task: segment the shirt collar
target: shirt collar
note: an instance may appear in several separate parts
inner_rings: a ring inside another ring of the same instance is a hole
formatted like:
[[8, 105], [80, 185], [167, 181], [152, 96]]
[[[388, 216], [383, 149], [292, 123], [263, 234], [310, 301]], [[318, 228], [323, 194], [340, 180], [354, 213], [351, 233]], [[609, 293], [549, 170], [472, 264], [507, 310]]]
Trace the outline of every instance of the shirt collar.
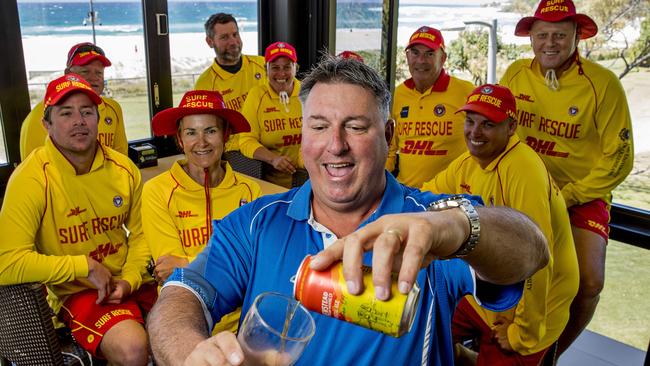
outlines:
[[[175, 162], [170, 169], [170, 173], [176, 182], [189, 191], [203, 191], [204, 187], [192, 179], [182, 167], [187, 164], [187, 159], [180, 159]], [[221, 160], [221, 165], [225, 172], [223, 179], [218, 186], [210, 189], [226, 189], [233, 186], [236, 182], [233, 170], [227, 162]]]
[[[429, 93], [434, 92], [442, 92], [446, 91], [449, 85], [450, 81], [450, 76], [445, 72], [447, 71], [443, 68], [440, 73], [437, 79], [429, 91]], [[415, 90], [415, 83], [412, 78], [410, 78], [404, 82], [405, 86], [411, 89]]]
[[[77, 175], [75, 168], [70, 161], [66, 158], [52, 141], [49, 135], [45, 142], [45, 148], [49, 155], [52, 159], [53, 163], [57, 168], [60, 171], [70, 175]], [[105, 151], [101, 144], [97, 140], [97, 150], [96, 148], [94, 159], [89, 172], [92, 172], [99, 169], [103, 166], [105, 159]]]
[[497, 168], [499, 163], [513, 148], [520, 143], [520, 139], [516, 133], [510, 137], [507, 145], [503, 152], [496, 158], [491, 161], [483, 170], [488, 171], [492, 171]]

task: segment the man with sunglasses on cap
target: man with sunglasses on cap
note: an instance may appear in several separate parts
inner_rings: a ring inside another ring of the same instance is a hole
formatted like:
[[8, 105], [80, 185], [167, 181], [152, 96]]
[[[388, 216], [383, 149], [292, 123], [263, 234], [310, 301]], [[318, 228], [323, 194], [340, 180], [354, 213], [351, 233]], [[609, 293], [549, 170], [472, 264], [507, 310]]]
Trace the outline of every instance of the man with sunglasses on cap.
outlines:
[[[91, 86], [100, 97], [104, 89], [104, 68], [112, 65], [101, 48], [91, 43], [86, 43], [75, 44], [69, 51], [66, 66], [65, 73], [75, 73], [83, 77]], [[101, 96], [103, 102], [98, 106], [99, 114], [98, 139], [102, 145], [110, 147], [123, 154], [128, 155], [128, 141], [126, 135], [122, 110], [118, 102], [106, 96]], [[20, 138], [20, 151], [22, 161], [36, 148], [43, 145], [47, 132], [41, 122], [44, 110], [44, 104], [39, 102], [26, 117], [22, 124]]]
[[49, 301], [59, 320], [71, 329], [76, 341], [95, 357], [108, 359], [109, 364], [145, 365], [148, 360], [148, 341], [144, 326], [143, 310], [149, 311], [157, 296], [156, 287], [151, 278], [145, 276], [150, 253], [142, 233], [141, 220], [141, 178], [139, 170], [126, 156], [100, 144], [97, 139], [99, 107], [103, 101], [85, 80], [75, 73], [69, 73], [49, 83], [43, 103], [45, 107], [42, 123], [48, 134], [43, 146], [37, 148], [18, 166], [9, 179], [0, 216], [0, 223], [5, 239], [0, 248], [0, 281], [2, 285], [33, 282], [46, 284], [49, 291]]
[[558, 343], [559, 353], [565, 351], [587, 325], [594, 314], [604, 282], [606, 249], [609, 231], [609, 212], [613, 189], [625, 179], [633, 165], [633, 145], [631, 119], [624, 91], [617, 77], [609, 70], [580, 56], [577, 46], [580, 40], [596, 36], [598, 29], [596, 23], [587, 15], [576, 13], [575, 6], [571, 0], [551, 1], [540, 1], [534, 16], [522, 18], [515, 27], [515, 35], [529, 37], [535, 58], [515, 61], [508, 69], [499, 83], [508, 87], [516, 97], [519, 114], [517, 132], [522, 141], [528, 144], [541, 156], [561, 191], [569, 211], [580, 270], [580, 287], [571, 309], [571, 317], [564, 333]]
[[516, 307], [507, 311], [498, 313], [482, 308], [471, 295], [463, 298], [457, 307], [452, 321], [452, 332], [455, 342], [475, 338], [479, 340], [478, 358], [471, 362], [461, 356], [472, 354], [457, 342], [456, 348], [459, 358], [455, 364], [498, 365], [538, 365], [562, 332], [569, 318], [569, 308], [578, 288], [578, 267], [569, 219], [564, 200], [540, 157], [516, 135], [517, 124], [516, 101], [510, 90], [503, 86], [487, 84], [477, 88], [468, 96], [466, 104], [455, 113], [465, 112], [464, 133], [468, 151], [462, 154], [432, 180], [424, 184], [422, 189], [434, 192], [444, 192], [479, 195], [491, 206], [508, 206], [523, 212], [539, 225], [547, 239], [552, 260], [544, 267], [527, 280], [522, 298]]
[[402, 183], [417, 188], [446, 168], [449, 163], [466, 150], [463, 140], [462, 118], [454, 113], [464, 102], [467, 95], [475, 88], [471, 83], [448, 75], [443, 67], [446, 57], [444, 40], [440, 31], [434, 28], [423, 26], [413, 33], [406, 48], [407, 63], [412, 77], [401, 84], [395, 89], [391, 115], [396, 124], [394, 137], [390, 147], [386, 168], [390, 171], [398, 171], [397, 179]]
[[[221, 160], [225, 142], [230, 134], [251, 131], [248, 122], [240, 113], [226, 108], [221, 95], [215, 91], [194, 90], [186, 93], [177, 108], [170, 108], [156, 114], [152, 121], [152, 128], [155, 136], [175, 136], [178, 145], [186, 157], [175, 162], [169, 170], [147, 181], [143, 188], [142, 218], [143, 230], [155, 262], [154, 277], [161, 285], [175, 268], [186, 267], [205, 248], [212, 233], [212, 222], [221, 220], [230, 212], [259, 197], [261, 193], [260, 185], [244, 175], [233, 171], [228, 162]], [[219, 330], [230, 329], [236, 332], [240, 311], [236, 311], [225, 316], [217, 326]]]
[[[220, 92], [227, 108], [240, 111], [250, 89], [254, 86], [264, 84], [264, 57], [255, 55], [242, 55], [242, 43], [237, 22], [231, 14], [217, 13], [210, 16], [205, 23], [206, 41], [209, 47], [214, 49], [215, 57], [210, 67], [205, 70], [198, 78], [194, 88], [198, 90], [211, 90]], [[238, 150], [237, 138], [232, 136], [226, 145], [226, 151]]]

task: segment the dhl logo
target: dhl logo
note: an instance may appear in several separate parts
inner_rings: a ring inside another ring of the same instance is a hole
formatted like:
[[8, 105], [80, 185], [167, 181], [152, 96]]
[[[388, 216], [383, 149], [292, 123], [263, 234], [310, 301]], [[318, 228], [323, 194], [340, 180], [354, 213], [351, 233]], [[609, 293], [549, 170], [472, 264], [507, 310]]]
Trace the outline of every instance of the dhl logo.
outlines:
[[233, 92], [233, 90], [234, 89], [231, 88], [227, 89], [221, 92], [222, 96], [224, 96]]
[[471, 186], [469, 184], [465, 183], [461, 183], [460, 186], [463, 190], [469, 194], [472, 194], [471, 190]]
[[197, 214], [193, 214], [191, 210], [179, 210], [177, 215], [176, 216], [176, 217], [183, 218], [197, 217], [199, 215]]
[[88, 254], [90, 257], [101, 263], [102, 261], [110, 255], [117, 253], [123, 244], [124, 243], [119, 243], [115, 246], [110, 242], [104, 244], [99, 244], [97, 248]]
[[300, 145], [301, 143], [301, 134], [296, 134], [292, 135], [286, 135], [282, 137], [283, 141], [282, 147], [283, 146], [287, 146]]
[[526, 94], [521, 93], [515, 98], [517, 99], [528, 102], [534, 102], [534, 101], [531, 96]]
[[86, 208], [82, 209], [78, 206], [72, 209], [71, 209], [67, 216], [68, 217], [77, 216], [86, 211]]
[[569, 156], [569, 152], [559, 152], [554, 150], [556, 143], [552, 141], [539, 140], [530, 136], [526, 136], [526, 143], [534, 150], [539, 154], [556, 157], [565, 158]]
[[406, 140], [404, 147], [400, 148], [400, 153], [416, 155], [447, 155], [447, 149], [442, 149], [438, 150], [433, 148], [433, 141], [424, 141]]
[[592, 220], [587, 220], [587, 224], [591, 227], [596, 229], [604, 233], [607, 233], [607, 228], [603, 225], [599, 223]]
[[274, 106], [273, 107], [269, 107], [264, 110], [264, 114], [265, 113], [280, 112], [280, 110]]

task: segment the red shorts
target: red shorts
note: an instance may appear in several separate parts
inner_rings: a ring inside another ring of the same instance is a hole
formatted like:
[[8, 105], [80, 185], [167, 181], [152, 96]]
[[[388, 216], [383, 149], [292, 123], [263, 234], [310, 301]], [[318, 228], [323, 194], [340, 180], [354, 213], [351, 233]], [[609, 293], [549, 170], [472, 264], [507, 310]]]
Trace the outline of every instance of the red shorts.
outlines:
[[492, 365], [507, 366], [536, 366], [540, 364], [544, 357], [548, 349], [543, 350], [533, 354], [525, 356], [515, 352], [510, 352], [502, 350], [496, 342], [492, 340], [491, 329], [484, 321], [464, 297], [459, 303], [455, 311], [452, 322], [452, 334], [454, 343], [460, 342], [465, 339], [475, 338], [479, 338], [479, 349], [478, 353], [477, 366], [488, 366]]
[[579, 205], [575, 205], [568, 208], [570, 219], [572, 225], [595, 233], [601, 236], [607, 241], [609, 236], [609, 220], [610, 222], [609, 206], [606, 202], [600, 199], [596, 199], [587, 203]]
[[95, 304], [97, 297], [97, 290], [87, 290], [71, 295], [64, 303], [59, 314], [60, 319], [70, 328], [77, 343], [97, 358], [103, 358], [99, 353], [99, 346], [105, 333], [120, 321], [132, 319], [144, 325], [143, 312], [149, 312], [157, 298], [157, 285], [153, 283], [144, 285], [120, 304]]

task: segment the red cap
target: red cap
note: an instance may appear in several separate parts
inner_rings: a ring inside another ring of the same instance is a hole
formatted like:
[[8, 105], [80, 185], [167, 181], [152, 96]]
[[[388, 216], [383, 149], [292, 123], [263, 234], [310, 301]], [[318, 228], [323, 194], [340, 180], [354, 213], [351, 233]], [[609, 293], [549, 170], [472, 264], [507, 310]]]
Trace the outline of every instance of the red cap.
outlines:
[[288, 58], [295, 63], [297, 59], [296, 51], [294, 47], [288, 43], [284, 42], [275, 42], [267, 47], [265, 51], [265, 61], [270, 62], [278, 58], [283, 56]]
[[503, 86], [491, 84], [485, 84], [474, 89], [468, 97], [465, 105], [459, 109], [456, 113], [463, 111], [469, 111], [478, 113], [484, 116], [494, 123], [499, 123], [504, 121], [509, 117], [516, 119], [517, 114], [515, 98], [509, 89]]
[[222, 95], [218, 91], [196, 90], [185, 93], [178, 107], [166, 109], [156, 114], [152, 120], [152, 127], [155, 136], [172, 135], [176, 135], [178, 130], [178, 121], [187, 115], [200, 114], [212, 114], [223, 118], [228, 124], [230, 130], [234, 133], [246, 132], [250, 131], [250, 126], [244, 116], [237, 111], [226, 108]]
[[44, 99], [44, 107], [55, 105], [67, 95], [73, 92], [82, 92], [88, 95], [93, 102], [97, 105], [102, 104], [102, 99], [92, 88], [88, 82], [79, 75], [74, 73], [69, 73], [53, 80], [48, 84]]
[[541, 0], [533, 17], [524, 17], [518, 22], [515, 28], [515, 36], [529, 36], [531, 27], [535, 21], [540, 20], [548, 22], [559, 22], [567, 20], [572, 20], [576, 22], [580, 35], [580, 39], [587, 39], [596, 35], [598, 31], [598, 27], [594, 21], [588, 16], [583, 14], [577, 14], [574, 3], [570, 0]]
[[362, 56], [354, 52], [346, 50], [338, 54], [337, 57], [338, 57], [346, 59], [350, 59], [358, 61], [364, 63], [364, 60]]
[[440, 31], [437, 29], [425, 26], [422, 26], [412, 34], [407, 45], [407, 49], [417, 44], [423, 45], [433, 50], [436, 50], [440, 48], [444, 50], [445, 46], [443, 37]]
[[67, 67], [74, 66], [82, 66], [87, 64], [91, 62], [96, 59], [98, 59], [103, 63], [104, 67], [111, 66], [111, 63], [105, 55], [104, 51], [99, 47], [89, 42], [85, 42], [74, 45], [69, 51], [66, 65]]

